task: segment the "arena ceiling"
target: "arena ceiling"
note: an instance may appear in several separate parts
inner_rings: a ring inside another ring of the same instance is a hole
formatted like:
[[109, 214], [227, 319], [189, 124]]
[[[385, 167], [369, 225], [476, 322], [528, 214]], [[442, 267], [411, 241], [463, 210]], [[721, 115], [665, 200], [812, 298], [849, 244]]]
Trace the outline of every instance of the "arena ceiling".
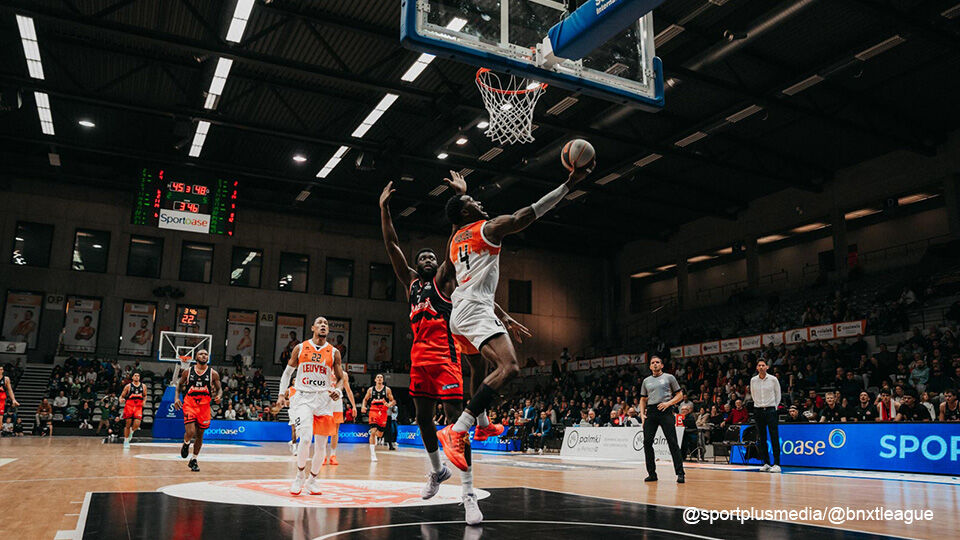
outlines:
[[[225, 41], [235, 1], [199, 0], [0, 0], [0, 87], [22, 89], [23, 107], [0, 113], [0, 172], [6, 177], [31, 177], [115, 188], [133, 194], [141, 162], [190, 167], [235, 177], [240, 181], [240, 221], [244, 207], [308, 213], [322, 218], [377, 223], [377, 196], [387, 180], [399, 180], [394, 212], [400, 230], [446, 231], [441, 210], [448, 194], [434, 191], [446, 169], [469, 169], [470, 190], [495, 212], [511, 211], [535, 200], [564, 177], [558, 161], [560, 144], [576, 136], [590, 139], [598, 149], [599, 167], [577, 196], [524, 234], [525, 243], [595, 253], [640, 238], [666, 241], [681, 224], [709, 215], [733, 220], [753, 199], [790, 187], [818, 192], [838, 169], [898, 148], [929, 155], [958, 124], [960, 85], [960, 10], [956, 1], [874, 0], [667, 0], [654, 14], [667, 88], [665, 110], [645, 113], [551, 86], [536, 112], [536, 142], [497, 150], [474, 125], [487, 117], [473, 81], [475, 68], [438, 57], [413, 84], [400, 79], [419, 54], [399, 47], [399, 0], [257, 0], [240, 43]], [[30, 78], [17, 25], [15, 14], [33, 17], [45, 78]], [[213, 110], [205, 108], [206, 94], [221, 57], [234, 60], [227, 81]], [[350, 135], [388, 92], [400, 98], [361, 139]], [[56, 134], [42, 134], [33, 91], [47, 92]], [[188, 155], [198, 121], [211, 123], [200, 157]], [[341, 145], [350, 148], [342, 162], [321, 180], [317, 174]], [[561, 112], [548, 113], [558, 102], [575, 103]], [[362, 171], [354, 165], [361, 152], [366, 160]], [[77, 124], [86, 118], [97, 125], [91, 129]], [[60, 166], [51, 165], [50, 153], [59, 155]]]

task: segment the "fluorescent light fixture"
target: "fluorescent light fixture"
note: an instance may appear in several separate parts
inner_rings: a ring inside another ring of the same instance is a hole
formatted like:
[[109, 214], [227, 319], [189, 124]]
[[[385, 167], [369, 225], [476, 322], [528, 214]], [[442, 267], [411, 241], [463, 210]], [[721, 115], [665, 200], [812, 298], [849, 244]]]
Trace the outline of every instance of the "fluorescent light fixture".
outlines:
[[[422, 53], [412, 65], [407, 70], [401, 77], [401, 80], [405, 82], [412, 82], [418, 78], [426, 68], [437, 56], [427, 53]], [[459, 31], [466, 25], [467, 21], [458, 17], [454, 17], [446, 26], [447, 29]]]
[[787, 238], [787, 236], [778, 234], [770, 235], [758, 238], [757, 241], [758, 244], [765, 244], [775, 242]]
[[537, 81], [533, 80], [534, 81], [530, 81], [526, 87], [526, 90], [534, 90], [539, 87], [543, 84]]
[[15, 241], [22, 242], [24, 242], [24, 238], [22, 237], [15, 237]]
[[906, 41], [905, 39], [898, 34], [891, 37], [863, 51], [854, 55], [854, 58], [862, 61], [866, 61]]
[[436, 187], [427, 194], [430, 196], [438, 196], [444, 192], [447, 188], [446, 184], [441, 184]]
[[660, 159], [662, 155], [655, 153], [651, 153], [651, 154], [635, 162], [634, 161], [634, 165], [638, 167], [643, 167]]
[[200, 120], [197, 125], [195, 134], [189, 152], [189, 157], [198, 157], [201, 152], [208, 132], [211, 124], [207, 121]]
[[226, 37], [227, 41], [238, 43], [240, 42], [251, 13], [255, 0], [238, 0]]
[[597, 180], [595, 184], [601, 185], [605, 185], [620, 177], [622, 175], [615, 172], [607, 175]]
[[466, 137], [460, 137], [455, 141], [457, 145], [461, 145], [460, 146], [467, 144], [468, 140]]
[[792, 96], [801, 92], [825, 80], [822, 76], [815, 74], [783, 90], [782, 93], [789, 96]]
[[576, 104], [580, 100], [577, 98], [572, 96], [568, 96], [547, 110], [545, 114], [551, 115], [558, 116], [566, 110]]
[[100, 244], [94, 244], [91, 246], [95, 249], [101, 249], [104, 247]]
[[881, 212], [879, 209], [871, 208], [863, 208], [855, 211], [847, 212], [844, 217], [846, 221], [853, 220]]
[[16, 18], [29, 73], [30, 77], [42, 80], [44, 79], [44, 75], [37, 37], [33, 19], [22, 15], [16, 15]]
[[960, 3], [952, 7], [945, 10], [940, 15], [948, 19], [953, 19], [960, 15]]
[[464, 168], [459, 171], [460, 176], [466, 177], [475, 172], [474, 169], [468, 168]]
[[514, 106], [510, 103], [504, 103], [500, 106], [500, 110], [507, 111], [507, 110], [511, 110], [513, 107]]
[[445, 152], [439, 152], [436, 157], [441, 160], [445, 159], [449, 157], [449, 154]]
[[79, 125], [87, 128], [91, 128], [95, 127], [96, 124], [92, 121], [87, 119], [83, 119], [79, 121], [78, 122]]
[[490, 161], [503, 152], [503, 149], [499, 147], [494, 147], [489, 150], [478, 158], [481, 161]]
[[715, 258], [715, 255], [698, 255], [700, 256], [695, 256], [687, 259], [688, 264], [689, 263], [695, 263], [704, 261], [709, 260]]
[[654, 44], [656, 50], [674, 38], [685, 30], [684, 27], [676, 24], [672, 24], [663, 30], [654, 37]]
[[296, 201], [301, 202], [305, 201], [310, 195], [312, 193], [307, 189], [305, 189], [300, 192], [296, 198]]
[[416, 208], [412, 206], [410, 206], [403, 210], [400, 214], [401, 217], [406, 217], [410, 215], [415, 212]]
[[727, 117], [726, 116], [726, 121], [730, 123], [736, 123], [764, 109], [757, 105], [750, 105], [742, 110]]
[[55, 135], [55, 131], [52, 119], [52, 113], [50, 107], [49, 98], [47, 94], [43, 92], [35, 92], [34, 93], [38, 114], [40, 120], [42, 132], [47, 135]]
[[932, 198], [937, 196], [937, 194], [927, 193], [919, 193], [911, 195], [906, 196], [898, 198], [898, 205], [907, 205], [911, 204]]
[[446, 28], [458, 32], [464, 28], [468, 21], [459, 17], [454, 17], [446, 26]]
[[797, 227], [791, 230], [792, 233], [801, 234], [805, 233], [810, 232], [828, 227], [828, 223], [816, 222], [813, 223]]
[[303, 163], [307, 161], [307, 157], [301, 154], [297, 154], [292, 157], [293, 161], [294, 161], [298, 163]]
[[489, 127], [489, 122], [484, 120], [479, 122], [476, 127], [479, 129], [485, 129]]
[[352, 134], [353, 137], [362, 138], [371, 127], [376, 123], [398, 98], [397, 94], [387, 93], [380, 101], [355, 130]]
[[700, 131], [694, 133], [675, 142], [675, 146], [681, 147], [685, 147], [706, 137], [707, 133]]
[[631, 278], [637, 279], [646, 277], [651, 276], [654, 274], [651, 272], [640, 272], [635, 274], [631, 275]]
[[732, 247], [728, 247], [716, 251], [715, 254], [719, 256], [720, 255], [729, 255], [733, 253], [733, 249]]
[[213, 78], [206, 96], [204, 107], [207, 109], [211, 109], [215, 108], [219, 98], [222, 94], [225, 87], [226, 81], [232, 66], [233, 60], [228, 58], [220, 57], [218, 61]]
[[656, 268], [657, 271], [664, 271], [672, 269], [676, 267], [676, 264], [671, 264], [667, 265]]
[[574, 200], [582, 196], [587, 194], [587, 192], [582, 190], [577, 190], [573, 192], [566, 195], [565, 199], [568, 200]]
[[322, 169], [317, 173], [316, 177], [321, 178], [326, 178], [329, 174], [338, 164], [349, 149], [347, 146], [340, 146], [333, 156], [329, 159]]

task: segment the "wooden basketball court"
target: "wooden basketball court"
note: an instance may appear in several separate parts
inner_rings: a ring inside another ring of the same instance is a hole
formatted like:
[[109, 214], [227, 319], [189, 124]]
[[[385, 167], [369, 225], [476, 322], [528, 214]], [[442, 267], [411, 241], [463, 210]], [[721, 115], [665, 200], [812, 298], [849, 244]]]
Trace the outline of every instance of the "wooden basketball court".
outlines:
[[[779, 475], [763, 474], [750, 467], [687, 463], [687, 484], [677, 485], [669, 464], [659, 464], [659, 483], [642, 483], [645, 472], [641, 464], [561, 459], [555, 456], [481, 454], [475, 456], [475, 485], [486, 492], [479, 504], [486, 517], [482, 527], [465, 526], [456, 473], [430, 506], [421, 506], [417, 493], [426, 473], [422, 451], [406, 447], [396, 451], [378, 450], [379, 462], [370, 464], [365, 445], [343, 444], [338, 452], [340, 466], [322, 468], [324, 495], [292, 497], [284, 493], [296, 468], [285, 443], [204, 444], [198, 473], [192, 473], [179, 455], [177, 441], [144, 441], [125, 451], [120, 444], [103, 444], [97, 438], [57, 437], [50, 439], [25, 438], [0, 440], [0, 537], [23, 539], [84, 538], [385, 538], [567, 538], [613, 534], [624, 537], [726, 538], [759, 535], [770, 537], [886, 535], [917, 538], [954, 537], [960, 525], [955, 513], [960, 504], [960, 478], [832, 471], [788, 470]], [[879, 506], [891, 510], [933, 511], [932, 521], [854, 520], [840, 524], [808, 519], [793, 523], [777, 521], [720, 521], [685, 524], [683, 512], [689, 506], [715, 511], [741, 508], [798, 510], [838, 506], [871, 511]]]

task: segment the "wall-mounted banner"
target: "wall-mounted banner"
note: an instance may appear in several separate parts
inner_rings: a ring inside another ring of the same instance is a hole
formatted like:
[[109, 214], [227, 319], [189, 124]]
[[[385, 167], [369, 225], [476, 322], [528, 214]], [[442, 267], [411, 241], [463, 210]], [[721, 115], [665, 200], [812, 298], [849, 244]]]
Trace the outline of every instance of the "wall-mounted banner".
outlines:
[[66, 295], [60, 294], [51, 293], [46, 295], [44, 305], [44, 309], [51, 310], [60, 310], [64, 309], [65, 305]]
[[581, 370], [586, 370], [591, 368], [592, 361], [590, 360], [582, 360], [578, 361], [578, 369]]
[[865, 334], [865, 320], [857, 321], [838, 323], [836, 325], [836, 337], [840, 338], [847, 337], [853, 337]]
[[372, 322], [368, 322], [367, 341], [367, 363], [376, 365], [389, 364], [392, 360], [393, 334], [394, 327], [392, 323]]
[[[329, 330], [328, 341], [340, 351], [342, 362], [346, 363], [349, 357], [351, 322], [349, 319], [344, 319], [328, 318]], [[313, 323], [312, 320], [307, 322], [311, 327]], [[313, 332], [308, 326], [307, 331]]]
[[707, 355], [718, 354], [720, 351], [720, 341], [714, 341], [712, 342], [706, 342], [701, 344], [701, 355]]
[[234, 357], [238, 355], [244, 358], [253, 358], [255, 349], [258, 315], [257, 311], [229, 310], [227, 318], [226, 362], [231, 362]]
[[206, 334], [208, 318], [208, 309], [206, 306], [184, 305], [178, 305], [176, 315], [176, 331], [184, 333]]
[[740, 350], [753, 350], [757, 349], [761, 347], [761, 339], [762, 339], [760, 335], [753, 336], [745, 337], [740, 338]]
[[615, 358], [617, 358], [617, 364], [618, 366], [627, 365], [631, 363], [631, 359], [630, 355], [619, 355]]
[[603, 365], [603, 358], [592, 358], [594, 359], [590, 359], [590, 368], [601, 368]]
[[786, 344], [794, 344], [809, 341], [809, 328], [797, 328], [784, 332], [784, 340]]
[[304, 331], [305, 322], [305, 317], [301, 315], [282, 314], [278, 313], [276, 319], [275, 345], [274, 362], [278, 364], [286, 364], [289, 360], [291, 354], [295, 346], [306, 339]]
[[683, 357], [683, 350], [682, 346], [678, 346], [674, 347], [670, 347], [669, 351], [672, 358], [679, 358]]
[[346, 366], [346, 370], [350, 373], [358, 373], [362, 374], [367, 372], [367, 364], [363, 364], [347, 363]]
[[647, 353], [638, 354], [630, 355], [631, 364], [645, 364], [647, 361]]
[[153, 348], [155, 321], [157, 306], [151, 302], [139, 302], [125, 301], [123, 307], [123, 318], [121, 324], [120, 344], [118, 350], [119, 354], [139, 356], [150, 356]]
[[610, 356], [608, 357], [604, 357], [602, 367], [606, 368], [609, 367], [615, 367], [617, 364], [617, 357], [615, 356]]
[[737, 337], [733, 339], [726, 339], [721, 341], [721, 353], [737, 352], [740, 348], [740, 341]]
[[762, 343], [763, 347], [778, 346], [784, 343], [784, 332], [776, 332], [772, 333], [766, 333], [762, 335]]
[[809, 328], [809, 336], [811, 341], [816, 340], [827, 340], [835, 338], [834, 324], [829, 324], [823, 325], [814, 326]]
[[38, 292], [8, 291], [5, 306], [5, 310], [3, 322], [2, 338], [7, 341], [27, 343], [28, 349], [36, 349], [37, 339], [42, 305], [44, 298], [44, 294]]
[[266, 327], [273, 327], [275, 324], [275, 314], [271, 313], [264, 312], [259, 314], [259, 325]]
[[99, 319], [101, 308], [101, 303], [99, 299], [74, 296], [68, 296], [66, 302], [66, 312], [62, 337], [63, 350], [69, 352], [91, 353], [96, 351], [99, 334]]
[[683, 345], [683, 357], [699, 356], [701, 353], [701, 348], [700, 344], [693, 344], [689, 345]]

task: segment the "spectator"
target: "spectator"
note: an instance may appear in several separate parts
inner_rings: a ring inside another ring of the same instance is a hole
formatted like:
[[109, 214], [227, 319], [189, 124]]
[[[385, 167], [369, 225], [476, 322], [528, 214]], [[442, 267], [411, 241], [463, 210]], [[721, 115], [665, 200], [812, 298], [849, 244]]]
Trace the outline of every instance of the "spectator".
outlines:
[[683, 438], [680, 442], [681, 450], [681, 454], [684, 458], [688, 457], [692, 453], [694, 449], [698, 448], [698, 436], [697, 421], [693, 413], [693, 406], [690, 404], [680, 406], [680, 413], [684, 428]]
[[896, 421], [901, 422], [917, 422], [930, 421], [929, 415], [926, 409], [917, 403], [915, 393], [911, 391], [905, 394], [896, 416]]
[[909, 378], [909, 383], [919, 392], [923, 392], [930, 377], [930, 372], [923, 359], [918, 357], [913, 368], [910, 373]]
[[826, 406], [820, 410], [819, 414], [821, 423], [825, 422], [830, 423], [847, 422], [846, 413], [837, 402], [836, 394], [829, 392], [826, 395]]
[[38, 406], [36, 413], [36, 426], [39, 428], [47, 423], [52, 421], [53, 409], [47, 398], [43, 398], [41, 403]]
[[6, 416], [0, 428], [0, 434], [4, 437], [12, 437], [14, 434], [14, 425], [13, 420], [11, 416]]
[[58, 396], [54, 398], [53, 404], [53, 412], [59, 414], [63, 415], [69, 403], [69, 401], [65, 394], [65, 392], [61, 391]]
[[236, 420], [236, 412], [234, 408], [232, 403], [228, 403], [226, 409], [223, 414], [224, 419], [229, 420]]
[[930, 401], [929, 394], [926, 392], [922, 392], [920, 395], [920, 406], [926, 410], [929, 416], [929, 421], [936, 421], [938, 418], [935, 412], [935, 408]]
[[536, 422], [531, 433], [528, 438], [530, 450], [536, 449], [540, 455], [543, 453], [544, 440], [552, 433], [552, 424], [545, 412], [541, 412], [540, 417]]
[[800, 415], [800, 411], [795, 405], [791, 405], [788, 411], [788, 414], [785, 420], [785, 423], [804, 423], [809, 422], [809, 419], [804, 416]]
[[889, 387], [881, 389], [877, 400], [878, 416], [878, 421], [895, 421], [897, 416], [897, 404], [893, 401]]
[[623, 420], [622, 425], [628, 427], [640, 427], [641, 425], [636, 408], [631, 406], [627, 411], [627, 416]]
[[24, 437], [24, 428], [22, 422], [22, 418], [17, 417], [14, 424], [14, 437]]
[[960, 404], [958, 404], [957, 393], [954, 389], [948, 389], [944, 391], [944, 399], [941, 403], [939, 409], [939, 421], [944, 422], [960, 422]]
[[863, 384], [862, 380], [858, 379], [853, 371], [847, 371], [843, 380], [839, 386], [840, 395], [852, 402], [858, 397], [863, 388]]
[[849, 411], [850, 417], [853, 421], [864, 422], [872, 422], [877, 420], [877, 409], [871, 402], [869, 393], [865, 391], [861, 391], [859, 395], [859, 402]]
[[735, 424], [744, 424], [749, 422], [749, 413], [743, 405], [743, 401], [739, 399], [735, 401], [735, 406], [731, 411], [725, 422], [722, 424], [723, 426]]

